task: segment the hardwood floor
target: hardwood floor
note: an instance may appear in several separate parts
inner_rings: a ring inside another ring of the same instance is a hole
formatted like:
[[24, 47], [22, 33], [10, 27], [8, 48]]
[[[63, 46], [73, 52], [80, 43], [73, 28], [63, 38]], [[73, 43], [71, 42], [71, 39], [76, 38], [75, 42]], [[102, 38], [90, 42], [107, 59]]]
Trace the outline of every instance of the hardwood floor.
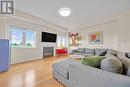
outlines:
[[9, 71], [2, 73], [0, 73], [0, 87], [65, 87], [57, 81], [52, 78], [51, 71], [51, 65], [56, 61], [61, 60], [67, 57], [68, 56], [62, 56], [60, 57], [55, 57], [47, 58], [43, 60], [37, 60], [29, 62], [28, 62], [17, 64], [12, 65]]

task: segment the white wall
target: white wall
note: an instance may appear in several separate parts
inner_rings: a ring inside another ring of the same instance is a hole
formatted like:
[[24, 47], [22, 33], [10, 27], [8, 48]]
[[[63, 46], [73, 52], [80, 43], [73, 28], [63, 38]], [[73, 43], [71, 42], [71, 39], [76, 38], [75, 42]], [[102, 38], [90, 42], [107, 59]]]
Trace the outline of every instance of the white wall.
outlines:
[[7, 25], [6, 27], [7, 21], [8, 20], [4, 18], [0, 18], [0, 39], [4, 39], [7, 38], [6, 35], [7, 34], [6, 31]]
[[45, 26], [41, 24], [35, 24], [35, 23], [24, 20], [17, 18], [8, 18], [7, 20], [4, 18], [0, 18], [0, 38], [5, 39], [9, 39], [9, 27], [10, 25], [20, 27], [27, 28], [32, 30], [36, 32], [36, 48], [12, 48], [11, 51], [11, 62], [12, 64], [26, 61], [30, 60], [41, 59], [42, 59], [43, 55], [42, 51], [43, 53], [43, 50], [41, 40], [41, 32], [44, 31], [51, 32], [53, 33], [66, 35], [66, 32], [59, 31], [55, 29], [48, 27], [45, 25]]
[[129, 51], [130, 53], [130, 11], [129, 13], [121, 14], [121, 16], [118, 16], [119, 21], [120, 19], [119, 24], [119, 30], [120, 28], [119, 35], [119, 40], [118, 38], [119, 42], [119, 48], [120, 50]]
[[[106, 22], [101, 23], [91, 26], [81, 29], [79, 30], [81, 31], [77, 31], [82, 35], [82, 45], [78, 47], [94, 48], [110, 48], [119, 50], [124, 51], [129, 51], [130, 53], [130, 12], [128, 11], [129, 12], [125, 12], [115, 15], [113, 15], [110, 19], [109, 17], [109, 21], [104, 21]], [[97, 32], [95, 31], [103, 31], [103, 44], [97, 45], [93, 45], [89, 44], [89, 39], [88, 34], [93, 32]]]

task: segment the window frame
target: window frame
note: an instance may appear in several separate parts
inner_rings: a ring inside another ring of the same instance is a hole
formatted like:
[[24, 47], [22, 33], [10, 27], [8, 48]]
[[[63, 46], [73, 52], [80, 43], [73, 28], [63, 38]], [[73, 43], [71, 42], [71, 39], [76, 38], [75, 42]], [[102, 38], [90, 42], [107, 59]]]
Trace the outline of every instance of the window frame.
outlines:
[[[33, 30], [28, 28], [16, 26], [10, 25], [9, 28], [9, 36], [11, 43], [10, 41], [11, 47], [11, 48], [16, 49], [21, 49], [25, 48], [29, 49], [36, 48], [37, 44], [36, 46], [36, 31]], [[18, 29], [12, 29], [15, 30], [22, 30], [22, 34], [23, 32], [22, 37], [23, 46], [21, 47], [12, 47], [12, 33], [11, 29], [12, 31], [11, 27], [20, 28]], [[27, 42], [26, 39], [26, 32], [27, 32], [30, 31], [34, 32], [34, 39], [35, 37], [34, 42], [34, 46], [32, 47], [27, 47], [26, 42]]]

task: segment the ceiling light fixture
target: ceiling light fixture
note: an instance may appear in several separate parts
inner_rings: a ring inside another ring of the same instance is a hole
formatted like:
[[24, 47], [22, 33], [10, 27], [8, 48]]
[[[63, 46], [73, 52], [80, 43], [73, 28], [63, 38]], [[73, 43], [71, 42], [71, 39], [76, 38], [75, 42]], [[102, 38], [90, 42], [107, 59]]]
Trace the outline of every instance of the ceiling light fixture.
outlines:
[[59, 10], [59, 14], [64, 17], [66, 17], [70, 15], [71, 13], [71, 9], [65, 7], [60, 9]]

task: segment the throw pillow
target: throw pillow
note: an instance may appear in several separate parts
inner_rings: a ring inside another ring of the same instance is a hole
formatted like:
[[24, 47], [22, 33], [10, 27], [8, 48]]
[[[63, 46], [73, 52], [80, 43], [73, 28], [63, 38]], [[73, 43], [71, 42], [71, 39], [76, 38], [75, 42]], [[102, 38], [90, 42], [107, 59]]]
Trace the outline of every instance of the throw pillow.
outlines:
[[101, 65], [101, 69], [115, 73], [120, 73], [121, 74], [123, 70], [123, 68], [122, 64], [120, 60], [114, 56], [110, 54], [109, 53], [109, 57], [108, 55], [103, 61], [102, 59]]
[[107, 51], [105, 51], [103, 52], [98, 56], [105, 56], [107, 53]]
[[130, 67], [129, 65], [126, 75], [129, 76], [130, 76]]
[[123, 70], [124, 68], [123, 73], [124, 74], [128, 76], [130, 76], [130, 59], [129, 59], [126, 57], [124, 52], [122, 52], [116, 51], [117, 55], [117, 57], [121, 62], [123, 66]]
[[91, 66], [96, 68], [100, 68], [100, 65], [101, 61], [105, 58], [101, 56], [88, 56], [90, 57], [82, 58], [81, 63], [85, 65]]
[[128, 52], [124, 54], [126, 55], [125, 56], [128, 58], [130, 58], [130, 53]]
[[116, 51], [117, 55], [117, 59], [118, 58], [121, 60], [126, 58], [127, 60], [127, 57], [126, 57], [124, 52], [122, 52]]
[[107, 52], [107, 54], [111, 54], [115, 56], [117, 55], [116, 51], [112, 49], [109, 49]]
[[102, 52], [107, 51], [109, 50], [107, 49], [95, 49], [95, 55], [98, 55], [99, 56]]
[[123, 60], [121, 61], [123, 65], [124, 69], [124, 74], [130, 76], [130, 59], [129, 59], [123, 58], [125, 59], [121, 59]]

